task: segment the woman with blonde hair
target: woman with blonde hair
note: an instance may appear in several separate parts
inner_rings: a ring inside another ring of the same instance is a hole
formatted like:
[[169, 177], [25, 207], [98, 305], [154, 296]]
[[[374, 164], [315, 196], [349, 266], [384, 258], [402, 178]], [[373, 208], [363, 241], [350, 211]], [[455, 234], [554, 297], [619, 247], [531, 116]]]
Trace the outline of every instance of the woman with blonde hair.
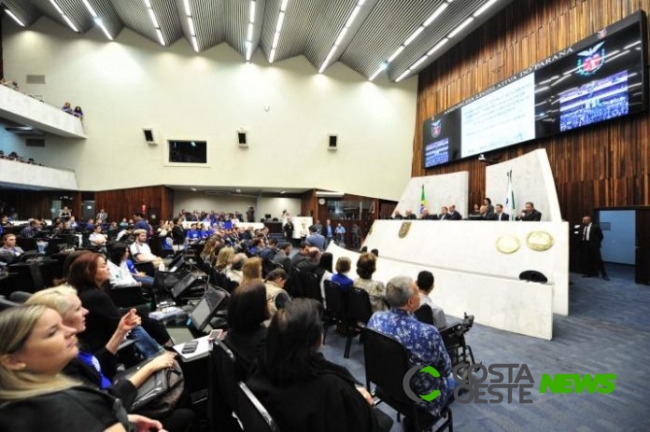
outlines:
[[262, 259], [258, 257], [253, 257], [245, 259], [242, 269], [242, 277], [240, 285], [255, 281], [262, 281]]
[[13, 307], [0, 314], [0, 431], [22, 432], [44, 430], [51, 432], [86, 431], [122, 432], [132, 429], [130, 423], [134, 423], [139, 432], [151, 429], [162, 430], [160, 422], [136, 415], [128, 416], [119, 400], [90, 388], [82, 386], [61, 374], [62, 369], [78, 354], [75, 329], [64, 326], [60, 315], [54, 310], [41, 305]]
[[218, 272], [224, 273], [227, 268], [231, 263], [235, 255], [234, 249], [231, 247], [224, 247], [219, 251], [216, 262], [215, 267]]
[[[143, 365], [140, 369], [127, 379], [114, 382], [118, 364], [116, 354], [120, 344], [124, 339], [127, 333], [141, 322], [133, 309], [123, 316], [113, 336], [104, 348], [92, 352], [83, 343], [79, 344], [79, 350], [77, 356], [68, 363], [63, 370], [64, 374], [93, 388], [106, 391], [115, 397], [120, 399], [128, 411], [137, 396], [137, 389], [152, 375], [156, 372], [173, 366], [175, 354], [167, 351]], [[38, 291], [27, 300], [26, 305], [42, 305], [55, 310], [61, 315], [64, 325], [75, 330], [77, 334], [84, 332], [86, 328], [85, 319], [89, 311], [83, 307], [76, 291], [72, 287], [62, 286]], [[194, 415], [189, 409], [177, 409], [153, 416], [163, 421], [164, 427], [170, 431], [185, 431], [192, 422]]]

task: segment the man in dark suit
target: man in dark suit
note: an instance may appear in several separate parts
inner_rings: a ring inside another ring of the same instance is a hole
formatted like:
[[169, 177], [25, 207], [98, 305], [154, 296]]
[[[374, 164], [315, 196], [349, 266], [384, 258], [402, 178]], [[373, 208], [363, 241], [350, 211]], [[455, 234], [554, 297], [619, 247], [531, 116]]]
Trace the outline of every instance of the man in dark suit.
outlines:
[[604, 237], [600, 226], [592, 221], [590, 216], [583, 216], [582, 225], [580, 229], [580, 249], [583, 277], [589, 277], [598, 276], [599, 271], [604, 280], [610, 280], [605, 269], [601, 254], [601, 244]]
[[446, 206], [443, 206], [442, 205], [440, 214], [438, 216], [438, 220], [449, 220], [451, 219], [450, 215]]
[[508, 213], [503, 212], [503, 208], [502, 204], [497, 204], [495, 207], [495, 213], [492, 214], [491, 220], [502, 221], [509, 221], [510, 217]]
[[449, 206], [449, 219], [452, 220], [462, 220], [462, 216], [457, 210], [456, 212], [455, 204], [454, 206], [453, 204]]
[[517, 217], [517, 220], [526, 221], [541, 221], [542, 214], [534, 208], [534, 204], [531, 202], [526, 202], [525, 206], [525, 210]]

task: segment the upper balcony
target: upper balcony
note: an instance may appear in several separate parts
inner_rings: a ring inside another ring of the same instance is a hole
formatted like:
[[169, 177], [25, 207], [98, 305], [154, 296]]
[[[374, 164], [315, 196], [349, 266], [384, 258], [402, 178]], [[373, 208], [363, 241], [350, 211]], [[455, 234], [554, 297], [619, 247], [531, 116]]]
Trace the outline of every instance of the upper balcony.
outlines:
[[85, 139], [83, 125], [80, 119], [64, 112], [59, 108], [46, 104], [34, 97], [25, 94], [4, 85], [0, 85], [0, 118], [6, 119], [21, 124], [32, 127], [41, 131], [64, 137]]

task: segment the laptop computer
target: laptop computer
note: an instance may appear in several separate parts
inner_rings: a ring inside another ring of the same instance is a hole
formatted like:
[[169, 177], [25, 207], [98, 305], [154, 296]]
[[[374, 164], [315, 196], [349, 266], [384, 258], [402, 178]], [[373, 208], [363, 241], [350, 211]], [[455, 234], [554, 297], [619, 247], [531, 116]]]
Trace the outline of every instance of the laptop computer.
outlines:
[[192, 273], [188, 273], [185, 277], [172, 287], [171, 291], [173, 298], [177, 299], [188, 289], [192, 286], [197, 279], [196, 275]]
[[200, 332], [205, 331], [206, 327], [224, 301], [227, 301], [228, 295], [226, 291], [217, 289], [210, 287], [205, 293], [203, 297], [189, 315], [189, 322], [194, 328], [196, 330]]

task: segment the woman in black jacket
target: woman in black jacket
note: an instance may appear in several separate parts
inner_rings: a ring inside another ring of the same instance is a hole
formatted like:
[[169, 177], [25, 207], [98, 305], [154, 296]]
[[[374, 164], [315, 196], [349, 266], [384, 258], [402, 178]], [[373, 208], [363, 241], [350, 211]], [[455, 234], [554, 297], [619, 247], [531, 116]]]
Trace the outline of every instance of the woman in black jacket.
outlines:
[[346, 368], [328, 361], [318, 352], [323, 339], [322, 306], [315, 300], [300, 298], [289, 303], [275, 314], [268, 329], [265, 345], [258, 359], [258, 367], [247, 384], [269, 412], [283, 432], [299, 431], [326, 432], [330, 431], [345, 432], [349, 431], [362, 432], [389, 431], [392, 421], [388, 416], [372, 408], [373, 400], [367, 390], [356, 381]]

